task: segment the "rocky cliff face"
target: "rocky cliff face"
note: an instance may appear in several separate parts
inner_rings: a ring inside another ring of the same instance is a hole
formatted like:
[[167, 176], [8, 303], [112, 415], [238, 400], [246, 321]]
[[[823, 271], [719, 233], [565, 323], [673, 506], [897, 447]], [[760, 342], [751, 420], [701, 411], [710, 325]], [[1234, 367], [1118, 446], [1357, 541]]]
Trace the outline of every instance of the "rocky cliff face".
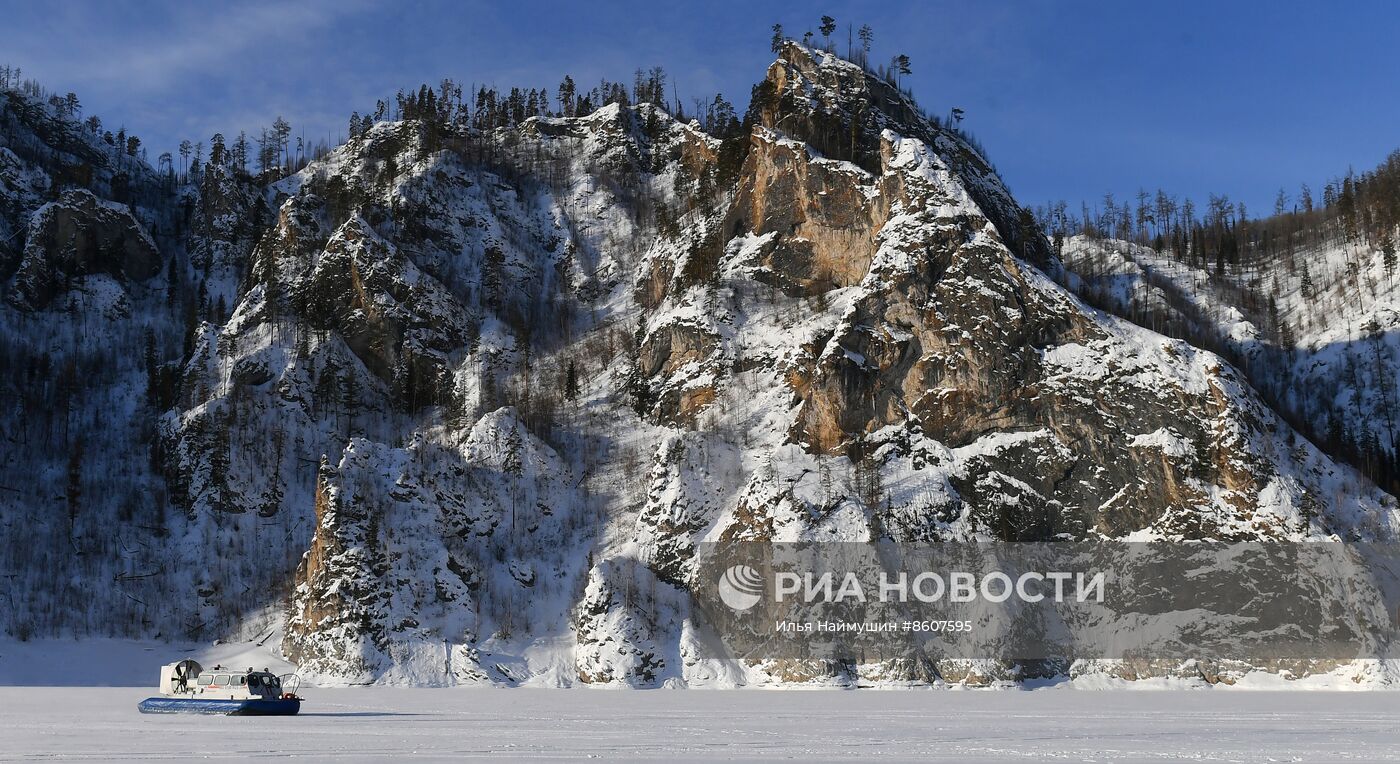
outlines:
[[125, 205], [101, 201], [88, 191], [65, 191], [59, 200], [42, 207], [31, 216], [24, 252], [14, 279], [11, 299], [17, 307], [33, 310], [45, 308], [66, 283], [86, 275], [104, 273], [116, 278], [139, 282], [147, 281], [160, 272], [162, 261], [154, 241]]
[[[788, 395], [781, 446], [804, 450], [802, 469], [888, 475], [885, 486], [924, 482], [939, 489], [922, 501], [875, 492], [860, 510], [874, 525], [846, 529], [860, 537], [873, 528], [897, 538], [950, 538], [978, 534], [1009, 540], [1127, 536], [1146, 533], [1168, 538], [1290, 538], [1336, 530], [1368, 535], [1388, 532], [1376, 493], [1333, 502], [1332, 466], [1258, 401], [1240, 375], [1212, 355], [1138, 329], [1086, 307], [1006, 245], [1018, 234], [1019, 212], [969, 145], [923, 121], [910, 138], [885, 127], [874, 149], [847, 151], [876, 171], [819, 155], [810, 145], [758, 128], [722, 230], [735, 233], [719, 262], [720, 283], [670, 292], [645, 340], [673, 348], [679, 334], [694, 348], [710, 347], [708, 368], [693, 349], [682, 358], [721, 376], [726, 358], [743, 354], [745, 371], [767, 370]], [[771, 106], [760, 104], [764, 122], [822, 134], [813, 115], [865, 114], [844, 101], [882, 103], [882, 97], [843, 82], [870, 79], [835, 57], [791, 47], [769, 73], [767, 89], [780, 94]], [[747, 490], [760, 505], [744, 500], [724, 534], [732, 537], [780, 538], [809, 531], [801, 515], [824, 516], [836, 507], [751, 482]], [[753, 322], [755, 311], [694, 311], [723, 293], [743, 295], [748, 280], [771, 285], [802, 304], [798, 321]], [[643, 365], [666, 389], [698, 378], [682, 364]], [[916, 118], [907, 103], [873, 122], [877, 127]], [[853, 135], [870, 136], [869, 120], [856, 120]]]
[[[1389, 435], [1396, 417], [1394, 385], [1400, 374], [1400, 294], [1387, 275], [1384, 248], [1349, 242], [1340, 231], [1311, 237], [1298, 251], [1263, 257], [1232, 273], [1194, 261], [1166, 248], [1161, 251], [1125, 241], [1073, 236], [1062, 242], [1067, 284], [1085, 299], [1136, 322], [1222, 351], [1270, 401], [1319, 443], [1354, 463], [1383, 476], [1394, 446]], [[1265, 295], [1261, 284], [1271, 285]]]
[[[311, 674], [358, 682], [428, 683], [509, 680], [490, 659], [489, 634], [479, 633], [484, 623], [506, 630], [534, 628], [544, 599], [561, 600], [560, 582], [578, 574], [580, 550], [566, 532], [570, 509], [577, 504], [568, 464], [526, 430], [512, 409], [500, 409], [480, 419], [453, 448], [423, 436], [398, 449], [359, 439], [351, 440], [337, 465], [322, 464], [315, 498], [316, 524], [309, 549], [299, 565], [283, 645], [286, 656]], [[566, 608], [559, 606], [554, 616], [566, 618]]]
[[[493, 133], [407, 121], [378, 124], [296, 175], [263, 185], [213, 169], [185, 193], [194, 224], [179, 229], [159, 207], [128, 215], [93, 198], [67, 194], [47, 207], [16, 189], [7, 196], [32, 232], [6, 289], [8, 327], [59, 314], [52, 306], [83, 285], [53, 278], [36, 301], [37, 269], [111, 280], [130, 293], [130, 318], [104, 331], [131, 349], [103, 390], [75, 397], [82, 411], [97, 412], [127, 389], [123, 428], [102, 443], [146, 485], [170, 492], [168, 517], [132, 513], [128, 529], [159, 528], [139, 553], [94, 549], [92, 577], [113, 576], [112, 595], [163, 595], [138, 610], [114, 596], [107, 619], [132, 607], [141, 625], [114, 629], [226, 637], [259, 614], [289, 657], [323, 682], [692, 685], [780, 682], [980, 682], [1065, 668], [912, 661], [860, 666], [703, 660], [689, 609], [697, 544], [709, 540], [940, 540], [1393, 538], [1396, 502], [1299, 439], [1220, 358], [1090, 309], [1046, 275], [1060, 268], [984, 157], [962, 137], [926, 118], [896, 89], [835, 56], [788, 43], [756, 91], [743, 136], [716, 139], [650, 105], [609, 106], [582, 118], [537, 118]], [[55, 551], [84, 532], [80, 497], [74, 526], [44, 521]], [[48, 496], [63, 494], [66, 445], [51, 451]], [[177, 295], [196, 286], [228, 312], [182, 304]], [[200, 567], [212, 545], [238, 552]], [[143, 237], [145, 219], [176, 236]], [[159, 327], [143, 354], [140, 323]], [[16, 380], [14, 389], [37, 400], [36, 385]], [[33, 467], [11, 455], [7, 475]], [[32, 344], [13, 352], [38, 364]]]

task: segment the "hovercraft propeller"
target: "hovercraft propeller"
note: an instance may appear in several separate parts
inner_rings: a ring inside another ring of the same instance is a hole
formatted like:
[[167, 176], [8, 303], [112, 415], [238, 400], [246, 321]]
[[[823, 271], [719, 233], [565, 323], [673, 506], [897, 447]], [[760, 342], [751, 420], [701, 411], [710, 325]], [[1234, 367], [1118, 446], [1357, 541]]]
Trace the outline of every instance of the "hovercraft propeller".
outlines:
[[190, 692], [190, 682], [202, 672], [202, 665], [193, 659], [185, 659], [178, 662], [173, 669], [172, 678], [173, 689], [177, 692]]

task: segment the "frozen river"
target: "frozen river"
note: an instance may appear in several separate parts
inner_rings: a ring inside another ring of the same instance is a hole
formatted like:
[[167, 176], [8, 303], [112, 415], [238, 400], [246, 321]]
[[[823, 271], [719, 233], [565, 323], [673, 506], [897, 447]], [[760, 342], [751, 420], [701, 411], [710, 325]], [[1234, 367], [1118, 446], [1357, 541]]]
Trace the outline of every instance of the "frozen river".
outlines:
[[237, 759], [288, 753], [307, 760], [349, 761], [430, 760], [473, 758], [731, 760], [783, 759], [830, 760], [888, 759], [966, 761], [1400, 761], [1400, 692], [1095, 691], [1054, 688], [1034, 691], [817, 691], [438, 689], [306, 689], [307, 700], [299, 717], [259, 718], [139, 715], [134, 706], [150, 692], [140, 688], [0, 688], [0, 760], [118, 760]]

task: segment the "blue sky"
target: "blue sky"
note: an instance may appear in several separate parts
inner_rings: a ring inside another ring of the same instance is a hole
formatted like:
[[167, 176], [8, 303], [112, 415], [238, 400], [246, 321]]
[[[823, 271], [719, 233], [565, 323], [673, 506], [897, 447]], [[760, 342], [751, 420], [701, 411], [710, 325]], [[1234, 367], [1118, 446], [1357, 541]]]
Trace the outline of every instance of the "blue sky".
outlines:
[[462, 82], [554, 88], [565, 72], [588, 84], [604, 76], [630, 82], [633, 69], [659, 64], [670, 72], [684, 101], [721, 91], [741, 105], [769, 62], [769, 26], [779, 21], [793, 37], [815, 26], [822, 12], [837, 17], [843, 42], [847, 24], [873, 26], [877, 58], [905, 52], [913, 61], [912, 88], [924, 107], [938, 114], [958, 105], [1021, 202], [1096, 200], [1109, 190], [1123, 197], [1146, 185], [1202, 200], [1210, 192], [1224, 192], [1264, 214], [1279, 188], [1321, 183], [1351, 166], [1367, 170], [1400, 144], [1400, 62], [1390, 53], [1400, 22], [1400, 3], [1206, 2], [1179, 0], [1169, 3], [1026, 0], [1010, 2], [857, 3], [710, 2], [705, 4], [548, 2], [375, 2], [371, 0], [315, 0], [306, 3], [230, 2], [218, 8], [176, 2], [36, 3], [0, 0], [0, 60], [21, 67], [52, 90], [78, 92], [86, 111], [139, 134], [155, 154], [189, 138], [256, 129], [282, 114], [309, 137], [341, 134], [352, 110], [366, 111], [398, 89], [450, 76]]

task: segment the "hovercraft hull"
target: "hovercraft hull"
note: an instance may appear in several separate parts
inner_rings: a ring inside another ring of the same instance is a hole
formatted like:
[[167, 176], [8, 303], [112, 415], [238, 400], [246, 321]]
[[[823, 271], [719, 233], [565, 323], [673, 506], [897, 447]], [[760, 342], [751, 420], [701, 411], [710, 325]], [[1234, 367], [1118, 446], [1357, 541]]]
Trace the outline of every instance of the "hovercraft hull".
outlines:
[[183, 713], [213, 715], [296, 715], [300, 707], [300, 700], [295, 698], [270, 700], [264, 699], [211, 699], [152, 697], [144, 700], [138, 705], [140, 712], [165, 714], [176, 713]]

